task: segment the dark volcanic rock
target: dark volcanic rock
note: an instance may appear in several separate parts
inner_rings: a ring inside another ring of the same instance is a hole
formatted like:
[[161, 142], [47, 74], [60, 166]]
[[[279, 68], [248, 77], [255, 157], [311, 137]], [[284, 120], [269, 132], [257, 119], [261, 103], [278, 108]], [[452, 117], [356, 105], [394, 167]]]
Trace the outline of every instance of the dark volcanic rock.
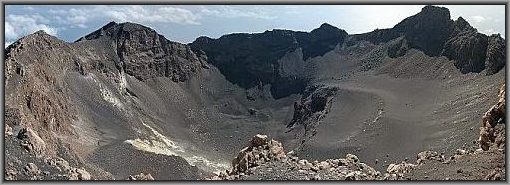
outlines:
[[472, 28], [461, 16], [454, 24], [454, 31], [451, 38], [444, 44], [444, 48], [441, 54], [452, 60], [455, 60], [455, 65], [462, 73], [475, 72], [481, 72], [485, 68], [485, 64], [486, 52], [488, 43], [487, 36], [483, 34], [478, 33], [476, 29]]
[[449, 11], [445, 8], [430, 6], [424, 7], [420, 13], [405, 19], [390, 29], [378, 29], [372, 32], [356, 35], [355, 38], [362, 40], [367, 40], [373, 43], [378, 44], [382, 42], [387, 42], [402, 36], [406, 38], [410, 47], [421, 50], [426, 54], [432, 56], [436, 56], [440, 55], [442, 47], [450, 35], [453, 21], [451, 20]]
[[392, 41], [390, 41], [390, 43], [388, 47], [388, 56], [394, 58], [399, 57], [405, 55], [408, 50], [410, 49], [407, 41], [405, 38], [401, 37], [400, 39], [396, 39]]
[[313, 57], [320, 56], [333, 49], [339, 44], [342, 44], [348, 33], [344, 31], [328, 24], [324, 24], [309, 33], [286, 30], [277, 30], [267, 31], [263, 33], [249, 34], [232, 34], [223, 36], [218, 39], [213, 39], [205, 37], [200, 37], [190, 45], [195, 51], [200, 50], [204, 51], [208, 57], [210, 63], [218, 67], [223, 75], [230, 81], [244, 88], [250, 88], [258, 85], [262, 82], [264, 84], [271, 84], [271, 94], [276, 98], [281, 98], [296, 93], [301, 93], [304, 89], [307, 83], [307, 78], [301, 75], [293, 76], [284, 76], [281, 71], [278, 60], [288, 53], [294, 51], [299, 48], [302, 48], [303, 56], [303, 60]]
[[455, 61], [455, 66], [463, 73], [476, 72], [478, 73], [486, 69], [486, 74], [489, 75], [496, 73], [505, 66], [505, 40], [499, 35], [494, 35], [488, 36], [480, 33], [461, 17], [459, 17], [454, 23], [454, 27], [451, 35], [449, 39], [445, 44], [441, 55]]
[[77, 42], [85, 40], [100, 39], [106, 36], [113, 41], [116, 46], [118, 56], [121, 62], [116, 66], [126, 73], [133, 76], [142, 81], [150, 78], [159, 77], [166, 77], [171, 78], [175, 82], [188, 80], [192, 74], [197, 72], [204, 64], [204, 59], [192, 52], [189, 46], [167, 40], [165, 37], [159, 34], [154, 30], [138, 24], [130, 23], [124, 23], [118, 24], [114, 22], [113, 21], [96, 31], [84, 37], [80, 38]]
[[499, 34], [496, 34], [489, 36], [485, 62], [485, 66], [487, 75], [491, 75], [496, 73], [504, 67], [506, 62], [506, 48], [505, 41]]
[[281, 30], [275, 30], [257, 34], [234, 34], [222, 36], [218, 39], [212, 39], [201, 37], [190, 45], [196, 50], [203, 50], [208, 56], [208, 62], [218, 67], [222, 74], [230, 81], [244, 88], [250, 88], [255, 86], [262, 82], [263, 84], [274, 83], [278, 80], [277, 60], [287, 53], [298, 48], [297, 42], [292, 35], [293, 31]]
[[366, 40], [378, 44], [391, 41], [400, 37], [397, 41], [388, 48], [388, 56], [393, 57], [398, 57], [403, 55], [408, 49], [412, 48], [420, 50], [430, 56], [444, 56], [451, 60], [454, 60], [454, 65], [463, 73], [475, 72], [478, 73], [486, 69], [488, 75], [496, 73], [504, 66], [505, 50], [505, 44], [504, 39], [496, 35], [489, 37], [480, 33], [461, 17], [455, 21], [451, 20], [449, 10], [446, 8], [431, 6], [426, 6], [417, 14], [405, 19], [390, 29], [378, 29], [368, 33], [355, 35], [347, 44], [352, 45], [358, 40]]
[[432, 56], [437, 56], [441, 53], [441, 49], [450, 34], [453, 22], [450, 18], [450, 14], [448, 9], [439, 7], [429, 6], [425, 6], [420, 13], [405, 19], [393, 28], [396, 32], [403, 33], [409, 42], [411, 48], [422, 50], [426, 54]]
[[326, 53], [334, 49], [339, 43], [343, 43], [348, 33], [344, 31], [326, 23], [324, 23], [318, 28], [313, 30], [308, 34], [298, 34], [298, 42], [301, 48], [303, 48], [303, 59], [306, 60], [306, 59], [324, 55]]
[[299, 102], [295, 102], [294, 107], [294, 113], [293, 118], [287, 126], [288, 128], [292, 127], [297, 124], [301, 124], [305, 125], [305, 128], [311, 126], [322, 118], [324, 114], [327, 114], [327, 108], [336, 92], [336, 88], [328, 87], [316, 86], [312, 86], [307, 89], [304, 93], [302, 98]]

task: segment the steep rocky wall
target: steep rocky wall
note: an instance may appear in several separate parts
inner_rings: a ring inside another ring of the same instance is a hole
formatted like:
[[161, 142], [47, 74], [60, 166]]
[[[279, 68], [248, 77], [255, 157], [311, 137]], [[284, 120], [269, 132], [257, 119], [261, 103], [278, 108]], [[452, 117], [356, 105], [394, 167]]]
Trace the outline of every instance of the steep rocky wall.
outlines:
[[486, 74], [490, 75], [496, 73], [503, 68], [505, 61], [505, 49], [504, 39], [497, 35], [488, 36], [480, 33], [461, 17], [454, 21], [450, 19], [450, 13], [448, 9], [434, 6], [426, 6], [417, 14], [405, 19], [390, 29], [378, 29], [368, 33], [353, 35], [351, 40], [347, 45], [352, 45], [358, 40], [366, 40], [376, 44], [387, 42], [402, 37], [404, 42], [397, 42], [388, 52], [390, 57], [398, 57], [403, 55], [407, 50], [411, 48], [419, 50], [430, 56], [444, 56], [453, 61], [456, 67], [463, 73], [475, 72], [476, 74], [486, 69]]
[[78, 42], [85, 40], [101, 39], [105, 37], [116, 44], [117, 54], [120, 60], [118, 68], [128, 74], [133, 76], [142, 81], [152, 78], [159, 77], [167, 77], [171, 79], [175, 82], [181, 82], [188, 79], [202, 67], [206, 67], [203, 57], [192, 52], [189, 46], [167, 40], [165, 37], [159, 34], [154, 30], [138, 24], [130, 23], [125, 23], [119, 24], [111, 22], [98, 30], [78, 40]]
[[[5, 98], [8, 103], [6, 107], [9, 111], [5, 115], [6, 120], [15, 120], [8, 122], [7, 126], [14, 128], [15, 135], [19, 129], [31, 129], [33, 134], [47, 142], [46, 150], [36, 152], [42, 154], [55, 155], [56, 143], [56, 134], [63, 137], [72, 135], [72, 129], [71, 124], [72, 120], [75, 115], [75, 110], [69, 98], [64, 76], [67, 71], [72, 71], [76, 70], [75, 59], [72, 54], [72, 49], [65, 43], [52, 36], [48, 35], [41, 31], [25, 37], [6, 48], [5, 68], [6, 80], [6, 91]], [[50, 65], [45, 61], [53, 61]], [[17, 113], [12, 115], [10, 112]]]
[[242, 33], [226, 35], [216, 39], [201, 37], [190, 44], [194, 51], [204, 51], [208, 58], [208, 62], [218, 67], [223, 75], [231, 82], [247, 89], [261, 84], [271, 84], [271, 94], [277, 99], [293, 94], [301, 93], [307, 85], [308, 78], [305, 73], [288, 76], [284, 75], [278, 62], [282, 57], [290, 52], [294, 52], [296, 49], [301, 48], [303, 60], [313, 57], [321, 56], [327, 52], [333, 50], [338, 44], [342, 44], [348, 34], [342, 30], [327, 24], [323, 24], [318, 28], [313, 30], [309, 33], [286, 30], [277, 30], [267, 31], [263, 33], [249, 34]]
[[490, 36], [489, 36], [486, 56], [485, 65], [487, 75], [491, 75], [496, 73], [504, 67], [506, 63], [506, 44], [505, 39], [504, 39], [498, 34], [494, 34]]

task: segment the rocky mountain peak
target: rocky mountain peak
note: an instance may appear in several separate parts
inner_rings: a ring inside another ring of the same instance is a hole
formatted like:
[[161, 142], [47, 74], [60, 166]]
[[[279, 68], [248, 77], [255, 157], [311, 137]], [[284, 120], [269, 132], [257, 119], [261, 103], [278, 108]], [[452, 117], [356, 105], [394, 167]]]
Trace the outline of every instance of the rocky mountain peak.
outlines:
[[332, 25], [327, 23], [322, 23], [324, 24], [321, 24], [319, 28], [336, 28], [336, 27]]
[[47, 33], [43, 30], [40, 30], [19, 39], [22, 42], [37, 41], [52, 40], [56, 41], [59, 40], [58, 38]]
[[82, 40], [92, 40], [100, 38], [104, 36], [108, 36], [112, 38], [116, 38], [120, 37], [124, 34], [132, 34], [136, 32], [156, 33], [157, 34], [155, 30], [146, 26], [139, 24], [130, 22], [118, 23], [112, 21], [95, 31], [77, 40], [76, 42], [78, 42]]
[[349, 34], [345, 31], [329, 24], [325, 23], [323, 23], [320, 27], [313, 30], [309, 33], [314, 37], [319, 39], [324, 39], [334, 37], [338, 38], [339, 37], [344, 37], [348, 35]]
[[105, 35], [107, 31], [111, 30], [118, 26], [119, 24], [113, 21], [111, 22], [110, 22], [99, 29], [85, 36], [80, 38], [77, 40], [75, 41], [78, 42], [84, 40], [90, 40], [97, 39]]
[[187, 45], [171, 41], [159, 34], [152, 28], [135, 23], [128, 22], [122, 23], [111, 22], [76, 41], [78, 42], [88, 40], [103, 40], [97, 42], [112, 42], [115, 47], [120, 63], [116, 65], [118, 69], [143, 81], [155, 77], [167, 77], [176, 82], [180, 81], [184, 81], [191, 77], [191, 74], [197, 72], [200, 68], [205, 66], [203, 59], [196, 55]]
[[42, 50], [59, 48], [61, 46], [65, 44], [65, 42], [58, 39], [58, 38], [47, 33], [43, 30], [40, 30], [33, 33], [23, 37], [18, 40], [12, 44], [5, 48], [5, 56], [9, 56], [13, 54], [12, 52], [21, 52], [21, 50], [24, 50], [28, 48], [26, 47], [30, 47], [37, 50]]
[[320, 27], [313, 30], [308, 34], [310, 38], [309, 43], [301, 42], [306, 44], [301, 44], [303, 50], [303, 57], [306, 61], [306, 59], [324, 55], [326, 52], [330, 51], [336, 47], [339, 43], [343, 43], [348, 34], [347, 32], [343, 30], [329, 24], [323, 23]]
[[438, 56], [441, 52], [441, 48], [447, 39], [450, 35], [451, 30], [453, 21], [450, 18], [450, 14], [448, 9], [440, 7], [432, 6], [425, 6], [422, 11], [415, 15], [405, 19], [401, 22], [396, 25], [393, 29], [400, 34], [396, 35], [405, 35], [410, 42], [413, 48], [419, 49], [428, 55], [433, 56]]
[[453, 34], [458, 34], [458, 33], [466, 31], [471, 32], [477, 32], [477, 30], [470, 25], [464, 18], [460, 17], [455, 21], [454, 22], [454, 29]]
[[427, 5], [420, 12], [412, 16], [405, 19], [396, 25], [394, 28], [400, 29], [400, 31], [409, 31], [415, 29], [418, 27], [429, 29], [436, 27], [440, 27], [445, 26], [451, 23], [450, 14], [449, 10], [447, 8]]
[[418, 13], [405, 19], [390, 29], [378, 29], [368, 33], [355, 35], [356, 40], [366, 40], [376, 44], [389, 41], [404, 36], [407, 41], [408, 41], [409, 47], [423, 51], [426, 54], [430, 56], [440, 56], [442, 49], [442, 47], [452, 32], [453, 22], [450, 18], [450, 13], [447, 8], [432, 6], [425, 6], [419, 13]]
[[450, 10], [449, 12], [448, 8], [435, 6], [430, 5], [426, 5], [428, 6], [423, 7], [420, 13], [427, 17], [430, 16], [434, 16], [438, 17], [442, 19], [446, 19], [449, 20], [450, 18]]
[[[269, 30], [262, 33], [242, 34], [233, 34], [225, 35], [217, 39], [213, 39], [202, 37], [195, 40], [190, 46], [196, 51], [200, 50], [205, 52], [208, 57], [210, 63], [216, 66], [228, 80], [244, 88], [249, 88], [254, 87], [260, 84], [271, 84], [271, 94], [278, 99], [295, 93], [299, 93], [303, 91], [307, 80], [304, 74], [296, 74], [293, 76], [289, 76], [282, 72], [282, 65], [279, 61], [282, 57], [290, 53], [304, 61], [310, 58], [319, 57], [332, 50], [338, 45], [343, 43], [348, 34], [344, 31], [326, 23], [310, 32], [294, 31], [290, 30], [278, 29]], [[298, 70], [303, 70], [303, 67], [296, 62], [291, 65]]]
[[32, 34], [29, 35], [50, 35], [48, 34], [43, 30], [39, 30], [37, 31]]
[[212, 41], [213, 39], [210, 38], [206, 36], [201, 36], [196, 39], [195, 40], [193, 43], [200, 44], [198, 45], [206, 44]]
[[471, 25], [462, 17], [460, 15], [455, 22], [454, 22], [457, 27], [463, 28]]
[[502, 52], [505, 44], [499, 41], [495, 38], [490, 39], [487, 35], [480, 33], [467, 22], [464, 18], [460, 17], [454, 21], [450, 19], [450, 13], [447, 8], [428, 5], [422, 8], [421, 12], [405, 19], [390, 29], [375, 30], [369, 33], [354, 35], [354, 40], [366, 40], [376, 44], [387, 42], [402, 37], [406, 44], [401, 44], [396, 48], [392, 48], [388, 51], [390, 57], [394, 57], [390, 51], [402, 51], [398, 56], [403, 54], [411, 48], [419, 50], [429, 56], [445, 56], [449, 59], [454, 61], [454, 65], [463, 73], [475, 72], [478, 73], [486, 69], [488, 74], [493, 74], [502, 69], [504, 61], [502, 58], [506, 54]]

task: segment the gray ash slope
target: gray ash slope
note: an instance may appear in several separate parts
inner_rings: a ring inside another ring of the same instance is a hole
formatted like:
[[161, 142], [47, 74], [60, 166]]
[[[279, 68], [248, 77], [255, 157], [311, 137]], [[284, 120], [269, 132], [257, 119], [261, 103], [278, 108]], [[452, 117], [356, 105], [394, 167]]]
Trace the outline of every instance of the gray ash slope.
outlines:
[[[354, 154], [378, 170], [385, 169], [389, 163], [413, 157], [419, 152], [428, 149], [449, 152], [475, 141], [479, 119], [496, 98], [493, 94], [504, 81], [505, 41], [498, 35], [487, 36], [479, 33], [461, 18], [453, 22], [446, 8], [427, 6], [419, 13], [404, 20], [392, 28], [349, 36], [345, 31], [326, 24], [310, 32], [297, 32], [289, 30], [276, 30], [252, 34], [229, 34], [216, 39], [201, 37], [189, 45], [171, 42], [148, 27], [132, 23], [110, 23], [73, 43], [67, 43], [41, 32], [26, 36], [5, 49], [6, 75], [6, 122], [13, 134], [6, 134], [6, 159], [28, 163], [32, 160], [42, 168], [54, 168], [49, 164], [41, 161], [59, 158], [71, 161], [76, 168], [83, 168], [95, 179], [126, 179], [130, 174], [149, 173], [156, 179], [200, 179], [212, 172], [229, 169], [230, 161], [252, 136], [259, 133], [266, 134], [282, 142], [286, 150], [294, 150], [297, 156], [311, 160], [321, 160]], [[18, 132], [23, 128], [30, 128], [37, 137], [17, 138]], [[13, 178], [23, 173], [21, 169], [9, 169]], [[76, 172], [63, 170], [64, 177], [75, 178]], [[60, 147], [68, 150], [65, 155], [58, 152]], [[27, 142], [24, 148], [18, 142]], [[126, 165], [139, 166], [127, 169]], [[166, 161], [158, 164], [153, 161]]]

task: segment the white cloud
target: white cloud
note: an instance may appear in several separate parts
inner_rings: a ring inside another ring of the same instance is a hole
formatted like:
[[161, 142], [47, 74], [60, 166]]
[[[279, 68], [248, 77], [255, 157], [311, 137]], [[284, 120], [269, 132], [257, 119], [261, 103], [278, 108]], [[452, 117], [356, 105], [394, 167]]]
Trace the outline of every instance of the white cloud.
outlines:
[[481, 16], [470, 16], [469, 20], [471, 20], [477, 23], [480, 23], [485, 21], [486, 19], [485, 17]]
[[232, 18], [247, 17], [259, 19], [275, 19], [276, 17], [277, 16], [272, 16], [262, 9], [258, 8], [250, 8], [251, 10], [245, 9], [247, 8], [236, 7], [224, 5], [225, 6], [215, 6], [206, 8], [205, 6], [202, 7], [200, 12], [202, 16], [214, 16], [224, 18]]
[[4, 48], [6, 48], [14, 42], [5, 42], [4, 44]]
[[[419, 5], [347, 5], [343, 6], [338, 6], [338, 12], [344, 12], [343, 19], [338, 20], [340, 25], [345, 25], [344, 29], [346, 29], [348, 33], [363, 33], [372, 31], [376, 29], [380, 29], [391, 28], [400, 22], [404, 19], [408, 17], [416, 14], [422, 10], [423, 6]], [[377, 15], [374, 15], [374, 12], [377, 12]]]
[[482, 33], [487, 34], [500, 33], [502, 37], [505, 37], [505, 28], [506, 30], [505, 21], [505, 13], [506, 5], [444, 5], [450, 10], [452, 19], [456, 19], [460, 16], [464, 17], [471, 25]]
[[12, 40], [18, 37], [18, 35], [13, 27], [10, 23], [11, 22], [5, 22], [5, 40]]
[[10, 14], [5, 17], [5, 42], [12, 42], [21, 37], [39, 30], [42, 30], [51, 35], [57, 36], [58, 31], [64, 31], [70, 28], [88, 28], [89, 24], [100, 21], [134, 22], [144, 24], [172, 23], [181, 24], [199, 24], [200, 16], [187, 9], [170, 6], [142, 6], [136, 5], [116, 6], [99, 5], [95, 6], [88, 6], [68, 8], [51, 8], [41, 15], [38, 13], [32, 13], [37, 10], [32, 7], [23, 7], [28, 11], [32, 11], [25, 14]]
[[285, 5], [287, 6], [283, 6], [283, 13], [288, 14], [300, 14], [299, 7], [296, 5]]
[[[162, 33], [182, 34], [188, 37], [195, 37], [190, 35], [192, 31], [183, 34], [181, 30], [177, 31], [171, 28], [169, 23], [185, 25], [201, 25], [202, 30], [216, 34], [227, 33], [233, 30], [242, 30], [243, 33], [276, 28], [310, 31], [326, 21], [352, 34], [369, 32], [377, 28], [390, 28], [407, 17], [419, 12], [424, 5], [335, 5], [331, 6], [297, 5], [263, 6], [227, 5], [206, 5], [202, 6], [192, 5], [89, 5], [86, 6], [25, 6], [17, 9], [17, 13], [6, 14], [5, 25], [6, 41], [10, 41], [40, 29], [54, 35], [58, 33], [70, 37], [75, 37], [77, 32], [90, 31], [102, 23], [110, 21], [125, 22], [135, 22], [155, 28], [164, 28]], [[453, 20], [460, 16], [466, 18], [475, 28], [485, 33], [500, 33], [504, 35], [505, 27], [504, 10], [505, 6], [466, 6], [446, 5], [450, 9]], [[247, 21], [228, 25], [222, 25], [218, 29], [216, 23], [204, 22], [205, 21], [234, 21], [235, 18], [247, 19]], [[249, 21], [254, 21], [258, 24], [253, 24]], [[373, 12], [378, 12], [376, 17]]]
[[127, 21], [139, 22], [160, 23], [167, 23], [190, 24], [198, 24], [198, 17], [190, 11], [185, 9], [166, 6], [156, 8], [143, 6], [138, 6], [133, 6], [111, 7], [104, 9], [104, 15], [118, 21], [124, 22]]
[[5, 42], [12, 42], [20, 37], [25, 35], [30, 34], [39, 30], [42, 30], [51, 35], [57, 36], [58, 29], [47, 25], [48, 24], [44, 24], [50, 21], [39, 15], [19, 15], [11, 14], [6, 17], [5, 24]]
[[31, 11], [35, 9], [31, 6], [27, 6], [23, 8], [23, 9]]
[[120, 22], [158, 23], [166, 23], [189, 24], [199, 24], [198, 21], [199, 17], [189, 10], [168, 6], [142, 6], [138, 5], [114, 6], [99, 5], [83, 8], [73, 8], [66, 10], [52, 10], [49, 12], [57, 16], [54, 18], [61, 24], [74, 28], [87, 28], [87, 23], [98, 20], [107, 19]]
[[479, 32], [486, 34], [487, 35], [498, 34], [499, 32], [493, 29], [485, 29], [487, 30], [482, 30]]

